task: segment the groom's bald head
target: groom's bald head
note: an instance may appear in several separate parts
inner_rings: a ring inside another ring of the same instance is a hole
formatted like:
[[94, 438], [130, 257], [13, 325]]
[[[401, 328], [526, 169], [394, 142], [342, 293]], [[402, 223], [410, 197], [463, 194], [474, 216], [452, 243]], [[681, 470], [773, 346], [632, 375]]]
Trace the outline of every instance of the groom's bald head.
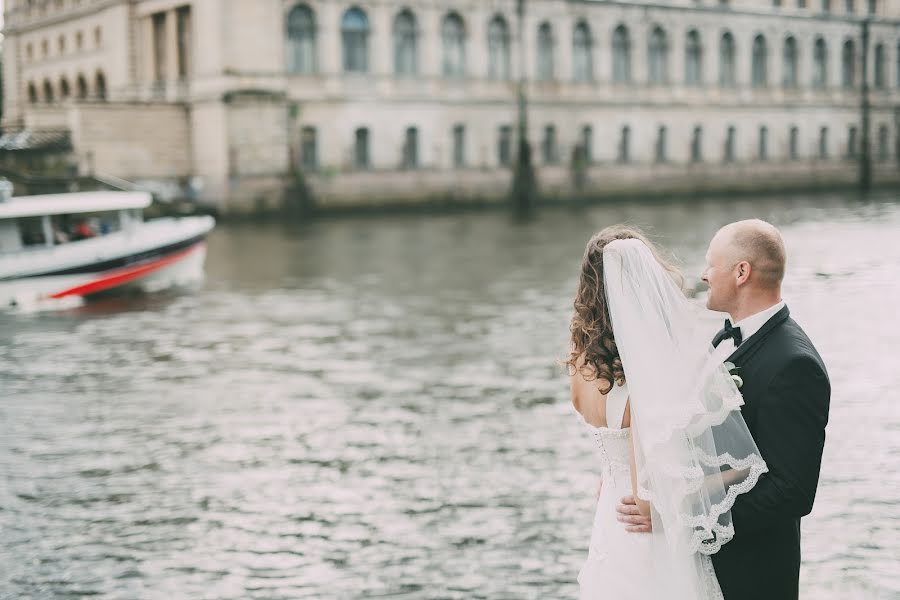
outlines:
[[750, 264], [752, 271], [752, 279], [760, 288], [773, 290], [780, 288], [784, 276], [786, 264], [786, 254], [783, 239], [777, 228], [767, 222], [757, 219], [752, 219], [732, 223], [723, 227], [716, 235], [722, 243], [722, 249], [731, 259], [734, 264], [744, 261]]
[[771, 224], [755, 219], [729, 224], [719, 230], [711, 242], [706, 257], [706, 266], [701, 277], [708, 285], [707, 307], [712, 310], [727, 312], [737, 321], [779, 302], [786, 260], [784, 243], [778, 230]]

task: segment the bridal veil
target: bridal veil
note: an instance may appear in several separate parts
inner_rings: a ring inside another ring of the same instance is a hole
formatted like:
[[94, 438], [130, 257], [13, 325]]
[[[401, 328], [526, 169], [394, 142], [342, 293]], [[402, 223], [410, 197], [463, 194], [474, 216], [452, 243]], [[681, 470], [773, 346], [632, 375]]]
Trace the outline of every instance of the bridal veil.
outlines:
[[737, 496], [751, 489], [767, 468], [739, 410], [744, 401], [732, 378], [714, 352], [710, 341], [720, 325], [720, 314], [708, 311], [689, 300], [641, 240], [614, 240], [603, 249], [604, 280], [611, 320], [630, 395], [638, 496], [651, 503], [653, 524], [652, 542], [654, 567], [663, 597], [676, 600], [706, 599], [713, 571], [709, 557], [735, 536], [730, 510]]

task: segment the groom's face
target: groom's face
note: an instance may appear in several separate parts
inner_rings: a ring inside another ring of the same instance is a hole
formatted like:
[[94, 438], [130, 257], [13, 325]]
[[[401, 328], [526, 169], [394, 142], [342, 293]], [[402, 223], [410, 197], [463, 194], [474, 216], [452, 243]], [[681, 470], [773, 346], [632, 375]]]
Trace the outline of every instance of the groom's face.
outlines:
[[737, 288], [736, 279], [733, 275], [734, 267], [728, 249], [728, 241], [721, 232], [713, 238], [706, 255], [706, 265], [701, 278], [708, 286], [707, 307], [711, 310], [730, 313], [736, 296]]

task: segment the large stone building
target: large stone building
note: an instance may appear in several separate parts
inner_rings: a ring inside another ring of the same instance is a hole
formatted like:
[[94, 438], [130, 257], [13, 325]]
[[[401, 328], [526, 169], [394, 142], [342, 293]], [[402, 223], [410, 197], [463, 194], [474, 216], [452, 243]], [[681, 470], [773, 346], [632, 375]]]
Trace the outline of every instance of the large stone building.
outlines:
[[[508, 190], [516, 143], [516, 84], [521, 74], [526, 79], [530, 134], [542, 189], [550, 196], [661, 192], [848, 185], [855, 180], [864, 146], [871, 148], [876, 184], [900, 181], [900, 0], [528, 0], [520, 32], [515, 0], [6, 0], [3, 62], [6, 104], [3, 120], [7, 152], [29, 149], [29, 140], [55, 139], [71, 172], [191, 188], [204, 200], [231, 212], [280, 205], [298, 170], [302, 171], [318, 203], [328, 206], [445, 199], [498, 199]], [[862, 93], [864, 81], [871, 89], [870, 127], [864, 127]], [[868, 48], [863, 47], [864, 22], [868, 24]]]

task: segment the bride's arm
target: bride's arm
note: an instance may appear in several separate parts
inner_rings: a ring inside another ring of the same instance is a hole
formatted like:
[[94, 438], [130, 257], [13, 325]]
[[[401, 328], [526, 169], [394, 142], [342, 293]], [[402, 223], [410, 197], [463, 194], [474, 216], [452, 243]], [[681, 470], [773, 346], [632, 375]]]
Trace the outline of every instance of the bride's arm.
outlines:
[[640, 498], [638, 493], [637, 476], [637, 472], [635, 456], [635, 448], [636, 430], [633, 417], [631, 421], [630, 468], [630, 472], [633, 496], [639, 511], [642, 516], [647, 517], [651, 517], [651, 506], [649, 502]]

